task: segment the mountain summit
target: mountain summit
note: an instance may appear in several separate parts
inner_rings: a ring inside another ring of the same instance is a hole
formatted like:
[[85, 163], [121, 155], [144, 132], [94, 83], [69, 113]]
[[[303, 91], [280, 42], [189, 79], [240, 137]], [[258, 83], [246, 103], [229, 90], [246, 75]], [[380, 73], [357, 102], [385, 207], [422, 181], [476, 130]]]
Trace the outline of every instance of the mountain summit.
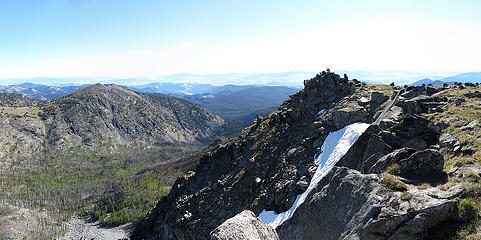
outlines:
[[[458, 221], [458, 198], [464, 192], [461, 184], [453, 182], [445, 187], [432, 187], [448, 182], [447, 174], [443, 170], [444, 163], [443, 152], [449, 154], [460, 154], [461, 149], [440, 148], [444, 141], [440, 136], [447, 124], [433, 122], [423, 116], [440, 116], [450, 101], [441, 93], [458, 87], [437, 88], [422, 86], [405, 88], [382, 85], [369, 85], [326, 71], [304, 82], [305, 88], [284, 102], [275, 112], [264, 118], [257, 118], [253, 125], [245, 129], [240, 136], [205, 152], [196, 169], [177, 179], [168, 195], [162, 198], [144, 221], [134, 231], [132, 239], [337, 239], [445, 239], [450, 230], [441, 226]], [[476, 128], [476, 121], [465, 128]], [[471, 83], [470, 88], [477, 87]]]
[[138, 144], [142, 143], [159, 144], [172, 144], [176, 143], [197, 144], [204, 142], [216, 135], [223, 130], [224, 121], [216, 115], [197, 105], [175, 97], [156, 96], [135, 92], [127, 88], [116, 85], [104, 85], [98, 84], [83, 88], [71, 94], [47, 103], [43, 108], [49, 111], [45, 114], [47, 130], [53, 140], [52, 144], [58, 144], [64, 139], [68, 139], [68, 142], [94, 144], [104, 141], [121, 144]]
[[[63, 152], [77, 146], [87, 146], [93, 149], [107, 145], [111, 146], [120, 145], [132, 147], [144, 146], [179, 145], [201, 146], [208, 143], [225, 129], [226, 124], [221, 118], [198, 105], [176, 97], [157, 96], [136, 92], [124, 87], [116, 85], [104, 85], [98, 84], [83, 88], [73, 93], [54, 100], [37, 102], [21, 96], [8, 93], [0, 93], [0, 98], [6, 107], [12, 105], [13, 98], [24, 108], [4, 109], [6, 119], [0, 124], [5, 131], [0, 137], [4, 138], [5, 147], [0, 147], [0, 152], [12, 159], [17, 154], [26, 156], [33, 152]], [[21, 141], [22, 150], [11, 152], [6, 151], [13, 148], [8, 146], [17, 142]]]

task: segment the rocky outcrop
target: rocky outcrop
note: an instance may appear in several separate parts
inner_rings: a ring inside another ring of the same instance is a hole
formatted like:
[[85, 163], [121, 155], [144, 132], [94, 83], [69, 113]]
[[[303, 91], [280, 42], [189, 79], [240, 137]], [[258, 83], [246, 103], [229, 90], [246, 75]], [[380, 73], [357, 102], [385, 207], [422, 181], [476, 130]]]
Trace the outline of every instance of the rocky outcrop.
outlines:
[[453, 136], [451, 134], [447, 133], [444, 133], [440, 135], [439, 142], [440, 147], [454, 148], [456, 145], [460, 145], [459, 141]]
[[[149, 217], [135, 229], [133, 239], [179, 239], [181, 235], [186, 239], [207, 239], [210, 232], [226, 220], [247, 209], [258, 215], [263, 209], [279, 212], [288, 210], [294, 202], [297, 195], [303, 192], [316, 169], [313, 160], [314, 155], [319, 152], [322, 143], [329, 133], [340, 129], [354, 122], [372, 122], [375, 114], [382, 106], [376, 108], [360, 105], [358, 99], [362, 96], [370, 97], [371, 93], [367, 90], [355, 87], [355, 83], [330, 72], [324, 72], [311, 79], [304, 82], [305, 88], [284, 102], [279, 109], [265, 118], [259, 119], [251, 126], [245, 129], [239, 137], [219, 146], [202, 157], [197, 168], [189, 175], [177, 180], [168, 196], [161, 199]], [[386, 98], [377, 95], [377, 103]]]
[[472, 130], [477, 126], [478, 122], [479, 121], [473, 120], [475, 121], [472, 121], [466, 125], [459, 128], [459, 129], [464, 131], [465, 130]]
[[[280, 239], [421, 239], [427, 236], [429, 229], [442, 222], [453, 219], [456, 212], [456, 201], [451, 199], [452, 193], [437, 193], [433, 196], [410, 185], [407, 197], [387, 189], [380, 174], [366, 174], [370, 172], [382, 173], [393, 163], [399, 164], [399, 176], [390, 176], [396, 181], [400, 180], [416, 185], [420, 180], [413, 180], [411, 175], [439, 173], [443, 158], [433, 147], [438, 144], [441, 126], [417, 115], [401, 104], [396, 105], [395, 97], [390, 98], [366, 88], [358, 81], [348, 81], [347, 76], [342, 78], [328, 70], [305, 82], [305, 89], [293, 95], [275, 112], [264, 118], [257, 119], [254, 125], [244, 130], [241, 136], [217, 147], [203, 156], [196, 170], [177, 180], [168, 196], [161, 199], [149, 217], [136, 228], [133, 239], [209, 239], [209, 233], [228, 219], [247, 209], [258, 215], [263, 211], [279, 213], [289, 210], [296, 200], [297, 196], [305, 191], [317, 169], [312, 159], [321, 151], [321, 147], [328, 134], [355, 122], [373, 123], [377, 116], [380, 120], [371, 125], [357, 140], [339, 161], [336, 166], [310, 193], [291, 218], [276, 229]], [[431, 96], [438, 91], [429, 87], [412, 87], [400, 90], [398, 98], [404, 102], [422, 95]]]
[[430, 121], [422, 117], [413, 115], [406, 115], [399, 123], [388, 129], [388, 131], [392, 133], [392, 137], [387, 137], [386, 141], [396, 149], [404, 147], [408, 147], [413, 148], [418, 150], [422, 150], [428, 148], [429, 146], [437, 144], [440, 134], [441, 126], [437, 125]]
[[[406, 115], [398, 122], [392, 119], [393, 125], [387, 129], [382, 130], [376, 125], [372, 125], [365, 131], [337, 164], [337, 166], [343, 166], [358, 170], [364, 173], [380, 173], [387, 170], [385, 169], [395, 163], [399, 164], [400, 161], [408, 158], [417, 151], [422, 151], [438, 143], [441, 128], [435, 125], [430, 121], [422, 117], [411, 115]], [[442, 164], [439, 160], [439, 154], [438, 157], [431, 163]], [[403, 164], [415, 164], [411, 162], [403, 162]]]
[[377, 125], [371, 125], [359, 138], [344, 156], [345, 157], [341, 158], [337, 164], [337, 166], [343, 166], [354, 169], [360, 170], [368, 165], [372, 165], [376, 162], [378, 158], [391, 152], [393, 148], [387, 144], [382, 138], [381, 131]]
[[394, 151], [386, 155], [381, 157], [371, 166], [367, 172], [370, 173], [375, 173], [379, 174], [386, 171], [387, 168], [391, 165], [397, 163], [399, 163], [401, 160], [406, 159], [411, 156], [414, 152], [416, 152], [414, 149], [410, 148], [402, 148]]
[[400, 169], [402, 174], [406, 174], [406, 175], [410, 174], [415, 175], [434, 174], [442, 172], [444, 164], [444, 158], [442, 154], [436, 150], [432, 149], [425, 149], [427, 150], [418, 151], [413, 154], [407, 158], [399, 161]]
[[412, 86], [407, 88], [406, 88], [403, 94], [401, 94], [401, 98], [397, 104], [398, 106], [402, 107], [405, 112], [409, 114], [416, 114], [438, 112], [443, 112], [442, 106], [446, 105], [446, 100], [447, 99], [433, 96], [441, 90], [435, 88], [423, 86]]
[[400, 200], [400, 193], [390, 191], [385, 189], [378, 175], [372, 174], [362, 174], [357, 171], [342, 167], [335, 167], [318, 185], [308, 197], [303, 205], [298, 208], [292, 217], [277, 229], [280, 239], [380, 239], [427, 239], [429, 229], [443, 222], [456, 219], [457, 202], [449, 199], [457, 196], [449, 191], [437, 194], [445, 196], [441, 198], [429, 193], [429, 190], [413, 190], [408, 193], [413, 196], [408, 200]]
[[464, 95], [465, 97], [470, 98], [481, 98], [481, 92], [477, 91], [473, 91], [475, 92], [469, 92]]
[[259, 219], [249, 210], [246, 210], [227, 220], [211, 232], [210, 237], [211, 240], [278, 240], [279, 238], [275, 230], [271, 227], [266, 224]]

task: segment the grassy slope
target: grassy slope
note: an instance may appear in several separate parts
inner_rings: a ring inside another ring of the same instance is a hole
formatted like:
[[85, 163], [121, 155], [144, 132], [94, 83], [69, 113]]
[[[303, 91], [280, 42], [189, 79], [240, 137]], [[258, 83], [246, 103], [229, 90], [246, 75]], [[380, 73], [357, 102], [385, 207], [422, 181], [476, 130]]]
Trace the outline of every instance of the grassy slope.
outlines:
[[[479, 87], [467, 87], [464, 89], [449, 89], [438, 96], [448, 98], [448, 106], [444, 108], [445, 113], [433, 114], [426, 114], [426, 116], [436, 123], [449, 123], [449, 126], [442, 131], [447, 132], [454, 136], [468, 149], [474, 150], [471, 154], [469, 151], [463, 152], [454, 152], [453, 149], [445, 148], [441, 149], [445, 156], [445, 171], [448, 172], [454, 167], [460, 167], [457, 174], [449, 177], [449, 181], [444, 185], [439, 187], [444, 188], [457, 183], [461, 183], [467, 191], [462, 198], [459, 208], [464, 222], [457, 234], [457, 239], [481, 239], [481, 186], [479, 173], [481, 170], [481, 135], [480, 122], [473, 130], [461, 130], [460, 127], [464, 126], [474, 120], [481, 121], [481, 98], [466, 98], [464, 94], [478, 90], [479, 92]], [[457, 98], [464, 98], [466, 101], [457, 106], [456, 101]]]

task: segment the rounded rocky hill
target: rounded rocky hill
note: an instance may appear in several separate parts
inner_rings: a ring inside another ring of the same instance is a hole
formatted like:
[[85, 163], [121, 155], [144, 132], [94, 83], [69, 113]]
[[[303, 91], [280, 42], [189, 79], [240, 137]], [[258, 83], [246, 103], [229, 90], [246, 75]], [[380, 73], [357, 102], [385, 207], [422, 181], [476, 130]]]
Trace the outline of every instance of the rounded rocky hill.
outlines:
[[93, 145], [102, 144], [151, 144], [155, 145], [166, 144], [189, 144], [196, 145], [208, 141], [223, 131], [225, 124], [221, 118], [202, 107], [193, 103], [174, 97], [157, 96], [135, 92], [127, 88], [116, 85], [108, 85], [96, 84], [79, 90], [71, 94], [49, 102], [42, 107], [42, 116], [46, 121], [46, 127], [49, 143], [58, 147], [67, 146], [73, 146], [81, 144]]

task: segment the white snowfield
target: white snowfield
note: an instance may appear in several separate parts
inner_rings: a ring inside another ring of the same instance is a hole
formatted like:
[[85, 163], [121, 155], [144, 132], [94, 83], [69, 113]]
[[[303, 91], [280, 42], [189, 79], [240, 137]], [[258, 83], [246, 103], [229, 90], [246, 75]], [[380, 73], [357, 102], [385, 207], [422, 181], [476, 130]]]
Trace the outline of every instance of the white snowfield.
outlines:
[[313, 177], [312, 178], [307, 190], [303, 194], [298, 195], [292, 207], [287, 211], [277, 214], [273, 211], [268, 211], [264, 210], [258, 217], [264, 222], [274, 228], [276, 228], [289, 219], [293, 215], [295, 211], [305, 200], [308, 195], [317, 185], [322, 178], [328, 174], [333, 167], [357, 140], [362, 133], [368, 128], [370, 124], [364, 123], [354, 123], [337, 131], [329, 133], [321, 148], [321, 152], [314, 157], [314, 162], [318, 167]]

